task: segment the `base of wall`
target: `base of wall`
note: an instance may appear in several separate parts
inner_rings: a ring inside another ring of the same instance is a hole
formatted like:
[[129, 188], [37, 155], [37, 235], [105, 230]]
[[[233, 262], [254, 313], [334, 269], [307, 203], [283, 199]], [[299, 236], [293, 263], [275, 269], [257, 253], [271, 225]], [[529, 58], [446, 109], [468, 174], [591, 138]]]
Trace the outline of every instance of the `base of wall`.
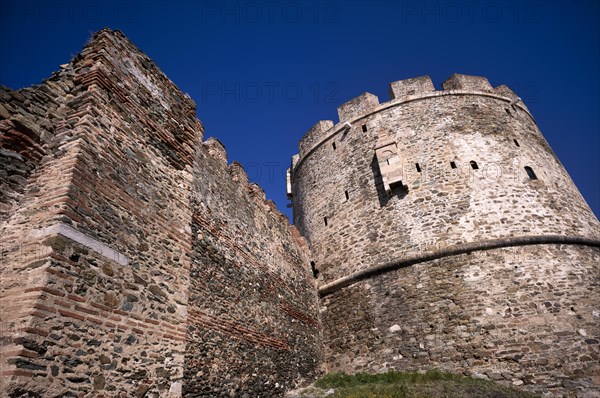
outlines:
[[364, 280], [325, 297], [322, 301], [321, 313], [324, 328], [325, 358], [324, 370], [328, 372], [343, 372], [434, 369], [483, 377], [531, 390], [559, 395], [568, 392], [600, 391], [600, 368], [598, 364], [600, 341], [600, 314], [592, 308], [600, 308], [600, 288], [598, 284], [600, 248], [565, 245], [534, 245], [475, 252], [422, 263]]

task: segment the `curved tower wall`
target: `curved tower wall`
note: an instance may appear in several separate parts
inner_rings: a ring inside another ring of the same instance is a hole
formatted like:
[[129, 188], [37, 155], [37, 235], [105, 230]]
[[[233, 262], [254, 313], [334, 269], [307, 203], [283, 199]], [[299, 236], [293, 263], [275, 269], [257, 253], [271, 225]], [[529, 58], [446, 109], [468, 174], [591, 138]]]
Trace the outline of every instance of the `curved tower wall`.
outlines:
[[[440, 367], [455, 371], [475, 372], [514, 382], [560, 389], [551, 380], [577, 379], [576, 386], [600, 382], [591, 378], [597, 372], [600, 295], [598, 291], [600, 224], [545, 140], [525, 105], [505, 85], [493, 88], [484, 77], [453, 75], [437, 92], [428, 76], [391, 83], [391, 101], [380, 105], [376, 96], [366, 93], [337, 108], [340, 122], [320, 121], [301, 139], [299, 156], [294, 157], [291, 174], [294, 221], [310, 244], [321, 287], [326, 369], [346, 371]], [[572, 365], [563, 365], [567, 355]]]

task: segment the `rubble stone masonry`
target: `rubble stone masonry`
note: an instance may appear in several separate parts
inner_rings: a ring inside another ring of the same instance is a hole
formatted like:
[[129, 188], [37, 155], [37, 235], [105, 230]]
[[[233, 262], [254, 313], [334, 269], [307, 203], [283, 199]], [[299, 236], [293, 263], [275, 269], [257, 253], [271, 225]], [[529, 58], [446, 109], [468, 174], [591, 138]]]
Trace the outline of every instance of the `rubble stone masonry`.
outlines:
[[310, 244], [314, 265], [319, 272], [324, 351], [322, 368], [326, 371], [439, 369], [484, 377], [547, 394], [600, 394], [600, 224], [538, 129], [525, 104], [506, 86], [493, 88], [484, 77], [453, 75], [438, 92], [427, 75], [390, 84], [391, 101], [380, 104], [376, 96], [366, 93], [338, 107], [339, 122], [319, 121], [302, 139], [290, 170], [295, 223]]
[[0, 111], [1, 174], [0, 217], [1, 236], [0, 299], [1, 310], [0, 395], [11, 397], [218, 397], [280, 397], [284, 391], [314, 377], [319, 359], [317, 293], [308, 265], [308, 249], [303, 239], [266, 198], [260, 187], [250, 184], [238, 163], [227, 164], [225, 151], [215, 139], [202, 143], [203, 127], [196, 117], [195, 104], [119, 32], [106, 29], [96, 34], [78, 56], [42, 84], [17, 91], [2, 88]]
[[453, 75], [437, 91], [428, 76], [392, 82], [390, 102], [382, 103], [368, 92], [338, 107], [339, 122], [320, 121], [303, 136], [288, 176], [295, 223], [293, 227], [237, 162], [228, 163], [224, 145], [215, 138], [206, 139], [193, 102], [119, 31], [100, 30], [76, 57], [41, 84], [15, 91], [0, 86], [0, 397], [283, 397], [286, 391], [314, 380], [322, 372], [438, 369], [486, 378], [553, 396], [594, 396], [600, 392], [600, 224], [540, 132], [526, 106], [507, 86], [492, 87], [484, 77]]

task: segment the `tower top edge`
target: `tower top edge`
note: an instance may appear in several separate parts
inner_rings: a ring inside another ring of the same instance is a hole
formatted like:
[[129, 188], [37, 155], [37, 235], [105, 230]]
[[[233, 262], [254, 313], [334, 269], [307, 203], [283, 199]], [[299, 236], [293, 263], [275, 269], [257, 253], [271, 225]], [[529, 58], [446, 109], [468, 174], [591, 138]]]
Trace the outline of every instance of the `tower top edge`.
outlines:
[[351, 127], [352, 123], [363, 118], [395, 106], [418, 100], [449, 95], [480, 95], [500, 99], [517, 106], [525, 111], [531, 116], [528, 109], [520, 100], [517, 94], [506, 85], [492, 86], [486, 77], [460, 74], [455, 73], [442, 83], [442, 90], [436, 90], [431, 79], [428, 75], [394, 81], [389, 84], [389, 102], [380, 102], [378, 97], [371, 93], [365, 92], [340, 105], [337, 109], [338, 117], [338, 124], [331, 120], [322, 120], [317, 122], [304, 134], [299, 143], [299, 156], [301, 160], [317, 146], [329, 137], [342, 129]]

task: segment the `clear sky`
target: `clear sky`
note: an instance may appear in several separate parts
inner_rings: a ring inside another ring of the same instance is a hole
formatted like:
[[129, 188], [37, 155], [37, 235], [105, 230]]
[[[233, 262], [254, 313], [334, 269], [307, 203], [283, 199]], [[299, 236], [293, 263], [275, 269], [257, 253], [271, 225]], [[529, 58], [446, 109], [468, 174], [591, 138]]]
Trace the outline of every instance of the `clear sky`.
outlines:
[[242, 162], [251, 180], [259, 183], [282, 211], [288, 214], [284, 175], [301, 136], [319, 119], [337, 120], [336, 107], [366, 91], [378, 95], [381, 102], [388, 101], [388, 82], [429, 74], [437, 88], [453, 73], [487, 76], [493, 86], [507, 84], [523, 98], [545, 136], [593, 210], [600, 216], [600, 2], [596, 1], [404, 1], [150, 1], [41, 1], [5, 0], [0, 3], [0, 83], [14, 89], [41, 82], [80, 51], [93, 32], [105, 27], [121, 30], [165, 72], [168, 77], [195, 100], [208, 137], [215, 136], [226, 145], [230, 160]]

